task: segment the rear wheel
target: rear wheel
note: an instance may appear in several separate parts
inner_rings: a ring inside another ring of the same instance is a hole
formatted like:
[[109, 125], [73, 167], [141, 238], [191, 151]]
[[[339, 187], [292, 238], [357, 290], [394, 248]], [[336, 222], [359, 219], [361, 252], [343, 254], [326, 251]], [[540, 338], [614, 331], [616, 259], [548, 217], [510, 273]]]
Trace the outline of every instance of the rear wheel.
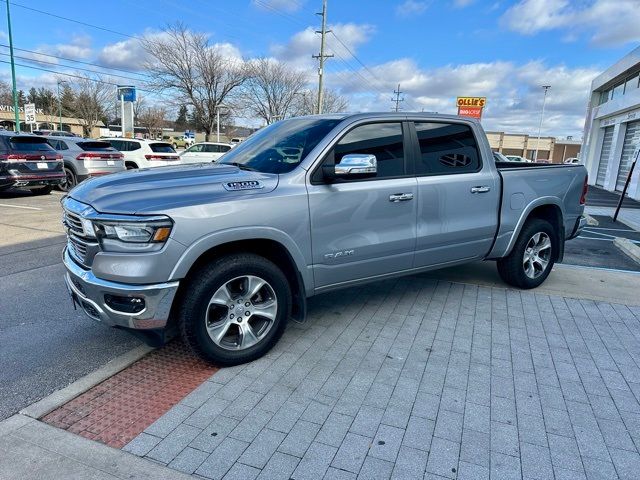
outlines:
[[33, 194], [36, 195], [45, 195], [50, 194], [53, 188], [52, 186], [44, 186], [42, 187], [34, 188], [30, 189]]
[[62, 191], [68, 192], [74, 187], [75, 187], [77, 183], [77, 179], [73, 171], [69, 168], [65, 166], [65, 182], [59, 185], [58, 184], [58, 189]]
[[537, 287], [543, 283], [551, 272], [557, 256], [558, 241], [557, 234], [550, 223], [541, 219], [531, 219], [525, 224], [511, 253], [506, 257], [497, 261], [499, 275], [506, 283], [524, 289], [529, 289]]
[[291, 294], [286, 277], [277, 266], [265, 258], [252, 254], [235, 254], [221, 259], [204, 267], [194, 274], [186, 289], [179, 311], [180, 326], [183, 338], [197, 354], [216, 365], [235, 365], [258, 359], [273, 347], [284, 331], [291, 309]]

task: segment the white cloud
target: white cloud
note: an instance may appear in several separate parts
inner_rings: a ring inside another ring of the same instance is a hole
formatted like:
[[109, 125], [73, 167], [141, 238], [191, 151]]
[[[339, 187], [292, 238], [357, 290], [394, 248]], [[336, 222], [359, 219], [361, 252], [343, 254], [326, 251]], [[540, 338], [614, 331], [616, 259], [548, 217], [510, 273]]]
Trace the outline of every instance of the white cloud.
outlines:
[[280, 10], [288, 12], [294, 12], [302, 8], [303, 0], [252, 0], [252, 4], [259, 8], [266, 10]]
[[143, 47], [138, 39], [132, 38], [104, 46], [98, 56], [98, 62], [102, 65], [106, 67], [135, 70], [142, 70], [144, 65], [148, 58], [147, 54]]
[[[271, 46], [271, 52], [273, 56], [281, 61], [285, 61], [299, 68], [310, 68], [317, 62], [310, 56], [318, 54], [320, 46], [320, 37], [312, 26], [294, 34], [286, 44], [276, 44]], [[327, 53], [346, 59], [352, 58], [350, 51], [355, 54], [359, 46], [367, 42], [371, 37], [375, 30], [373, 26], [365, 24], [344, 23], [346, 24], [334, 24], [327, 27], [334, 32], [327, 35], [326, 40]], [[335, 38], [338, 37], [347, 48], [346, 48]]]
[[547, 30], [564, 30], [566, 39], [576, 38], [578, 33], [586, 33], [594, 44], [603, 46], [620, 45], [640, 40], [640, 5], [637, 0], [589, 0], [585, 1], [553, 0], [520, 0], [517, 4], [509, 8], [501, 18], [501, 24], [510, 30], [528, 35]]
[[425, 1], [411, 0], [406, 0], [402, 3], [396, 7], [396, 13], [398, 16], [407, 17], [421, 14], [425, 12], [428, 7], [429, 2]]
[[457, 8], [464, 8], [472, 4], [476, 0], [454, 0], [454, 6]]
[[521, 64], [506, 62], [476, 63], [444, 66], [431, 69], [421, 69], [413, 60], [405, 58], [370, 67], [377, 80], [367, 71], [363, 70], [359, 73], [369, 79], [369, 83], [363, 81], [360, 76], [347, 72], [327, 76], [329, 86], [337, 89], [350, 98], [352, 110], [390, 110], [392, 91], [400, 84], [405, 97], [403, 107], [407, 110], [436, 111], [442, 113], [456, 113], [455, 96], [486, 96], [488, 101], [483, 120], [484, 128], [515, 133], [536, 134], [542, 98], [542, 83], [551, 85], [546, 106], [547, 112], [542, 134], [562, 136], [567, 135], [581, 136], [590, 84], [599, 71], [592, 68], [570, 68], [563, 65], [549, 66], [540, 60]]
[[[84, 35], [74, 35], [69, 43], [64, 43], [49, 45], [43, 45], [36, 48], [36, 51], [43, 53], [49, 54], [72, 59], [87, 60], [93, 55], [93, 51], [91, 47], [91, 37]], [[47, 61], [52, 61], [48, 59]]]

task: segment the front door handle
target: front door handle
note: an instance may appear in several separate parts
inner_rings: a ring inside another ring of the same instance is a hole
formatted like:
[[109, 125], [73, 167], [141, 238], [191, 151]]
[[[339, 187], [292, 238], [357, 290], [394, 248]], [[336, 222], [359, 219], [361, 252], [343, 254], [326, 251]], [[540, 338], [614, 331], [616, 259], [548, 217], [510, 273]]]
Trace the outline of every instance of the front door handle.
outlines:
[[488, 186], [475, 186], [470, 188], [471, 193], [486, 193], [490, 191], [492, 189]]
[[389, 201], [395, 203], [403, 201], [408, 201], [413, 199], [413, 193], [399, 193], [397, 194], [393, 194], [389, 196]]

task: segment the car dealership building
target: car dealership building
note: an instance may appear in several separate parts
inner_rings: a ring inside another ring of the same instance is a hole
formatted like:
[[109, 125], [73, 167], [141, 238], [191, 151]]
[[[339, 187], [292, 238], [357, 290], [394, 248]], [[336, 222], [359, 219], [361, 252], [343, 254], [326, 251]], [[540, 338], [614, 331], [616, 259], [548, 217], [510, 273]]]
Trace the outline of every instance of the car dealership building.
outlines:
[[[635, 150], [640, 144], [640, 47], [638, 47], [593, 80], [583, 136], [582, 159], [589, 172], [589, 183], [611, 191], [622, 191], [633, 161]], [[638, 181], [639, 165], [631, 180], [627, 195], [632, 198], [640, 201], [640, 185]]]

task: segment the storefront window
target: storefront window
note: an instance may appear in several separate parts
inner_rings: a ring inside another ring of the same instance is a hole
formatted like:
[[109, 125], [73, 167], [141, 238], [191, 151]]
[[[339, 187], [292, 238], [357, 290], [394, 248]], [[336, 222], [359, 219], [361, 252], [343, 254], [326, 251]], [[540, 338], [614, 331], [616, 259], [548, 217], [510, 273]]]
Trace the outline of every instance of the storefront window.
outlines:
[[611, 99], [617, 99], [621, 97], [623, 95], [624, 91], [624, 83], [621, 83], [613, 88]]
[[639, 75], [637, 74], [628, 79], [625, 83], [624, 93], [626, 94], [627, 93], [637, 89], [639, 84]]

